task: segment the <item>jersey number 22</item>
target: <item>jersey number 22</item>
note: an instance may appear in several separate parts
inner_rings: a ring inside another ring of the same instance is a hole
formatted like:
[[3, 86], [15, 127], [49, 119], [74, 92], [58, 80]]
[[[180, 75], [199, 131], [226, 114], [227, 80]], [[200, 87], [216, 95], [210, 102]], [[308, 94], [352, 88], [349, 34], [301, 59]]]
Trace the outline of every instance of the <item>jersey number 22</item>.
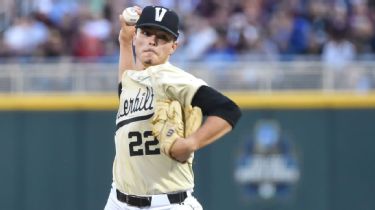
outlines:
[[[155, 148], [151, 147], [154, 146], [158, 145], [158, 140], [152, 135], [152, 131], [145, 131], [142, 136], [142, 132], [135, 131], [134, 132], [130, 132], [128, 133], [128, 137], [131, 141], [129, 144], [129, 150], [130, 156], [152, 155], [154, 155], [160, 154], [160, 150], [159, 148]], [[135, 147], [143, 146], [142, 145], [143, 141], [144, 143], [144, 148], [145, 149], [141, 148], [136, 149]], [[132, 139], [136, 139], [133, 142]]]

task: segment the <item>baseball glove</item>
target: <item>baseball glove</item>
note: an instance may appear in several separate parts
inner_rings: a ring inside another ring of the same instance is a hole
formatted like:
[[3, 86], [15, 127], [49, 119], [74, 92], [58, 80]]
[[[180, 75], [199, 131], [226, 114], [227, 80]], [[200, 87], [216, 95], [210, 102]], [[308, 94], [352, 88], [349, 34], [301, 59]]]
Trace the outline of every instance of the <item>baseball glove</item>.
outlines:
[[203, 118], [201, 109], [198, 107], [193, 107], [190, 105], [184, 109], [185, 125], [185, 134], [184, 136], [185, 138], [189, 136], [197, 130], [200, 126], [202, 122], [202, 118]]
[[196, 107], [188, 107], [183, 110], [179, 102], [166, 100], [167, 101], [156, 101], [156, 106], [154, 115], [152, 121], [153, 127], [152, 131], [154, 136], [159, 140], [161, 152], [168, 156], [172, 158], [170, 154], [170, 150], [174, 142], [179, 138], [186, 138], [194, 132], [200, 127], [202, 120], [202, 114], [200, 108]]

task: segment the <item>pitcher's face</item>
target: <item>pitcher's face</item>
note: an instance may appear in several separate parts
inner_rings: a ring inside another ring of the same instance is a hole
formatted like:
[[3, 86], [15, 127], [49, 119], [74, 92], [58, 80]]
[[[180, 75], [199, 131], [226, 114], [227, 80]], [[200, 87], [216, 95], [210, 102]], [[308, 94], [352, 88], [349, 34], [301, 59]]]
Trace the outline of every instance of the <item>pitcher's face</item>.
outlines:
[[151, 27], [144, 27], [138, 29], [134, 38], [133, 42], [135, 46], [135, 50], [137, 58], [137, 62], [141, 62], [146, 68], [150, 66], [156, 65], [164, 63], [168, 60], [170, 55], [173, 54], [177, 47], [177, 43], [172, 35], [169, 33], [160, 29]]

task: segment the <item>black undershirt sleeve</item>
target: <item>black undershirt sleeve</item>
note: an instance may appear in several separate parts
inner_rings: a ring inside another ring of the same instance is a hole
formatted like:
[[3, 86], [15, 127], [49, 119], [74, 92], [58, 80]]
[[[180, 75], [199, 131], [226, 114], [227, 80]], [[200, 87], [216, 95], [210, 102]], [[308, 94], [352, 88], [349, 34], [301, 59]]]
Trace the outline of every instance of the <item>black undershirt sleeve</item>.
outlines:
[[227, 121], [233, 128], [236, 124], [241, 116], [241, 111], [239, 107], [231, 100], [227, 97], [223, 95], [223, 94], [212, 88], [207, 86], [201, 86], [195, 94], [192, 101], [192, 106], [196, 106], [200, 107], [204, 116], [217, 116]]
[[118, 86], [118, 97], [120, 98], [121, 93], [122, 89], [122, 83], [120, 82]]

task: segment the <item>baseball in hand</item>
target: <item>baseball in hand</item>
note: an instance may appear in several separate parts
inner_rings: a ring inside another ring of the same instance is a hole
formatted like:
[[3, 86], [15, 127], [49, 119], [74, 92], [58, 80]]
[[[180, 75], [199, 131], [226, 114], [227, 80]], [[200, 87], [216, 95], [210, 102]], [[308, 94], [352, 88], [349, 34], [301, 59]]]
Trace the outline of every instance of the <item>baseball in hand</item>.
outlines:
[[134, 7], [129, 7], [123, 10], [122, 15], [127, 25], [135, 25], [139, 17], [139, 16]]

